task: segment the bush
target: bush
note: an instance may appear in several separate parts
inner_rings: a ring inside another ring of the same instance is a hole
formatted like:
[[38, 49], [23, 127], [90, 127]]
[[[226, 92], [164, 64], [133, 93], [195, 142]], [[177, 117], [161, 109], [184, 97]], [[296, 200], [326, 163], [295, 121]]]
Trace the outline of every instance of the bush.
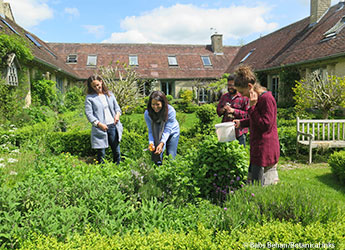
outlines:
[[64, 104], [67, 110], [72, 111], [79, 109], [83, 106], [85, 98], [84, 95], [84, 91], [82, 88], [75, 86], [71, 86], [66, 92], [64, 96]]
[[31, 92], [32, 100], [33, 104], [40, 106], [47, 106], [51, 108], [56, 108], [58, 98], [55, 85], [57, 84], [55, 82], [50, 80], [43, 79], [37, 81], [32, 84]]
[[208, 198], [214, 201], [221, 201], [225, 199], [226, 194], [241, 187], [241, 185], [245, 183], [249, 161], [248, 154], [242, 145], [239, 145], [237, 140], [225, 143], [219, 142], [215, 136], [206, 136], [199, 144], [196, 150], [185, 157], [190, 159], [192, 163], [192, 170], [201, 193], [202, 197]]
[[341, 152], [336, 152], [331, 155], [328, 161], [329, 166], [331, 167], [332, 171], [339, 180], [344, 184], [345, 184], [345, 151], [339, 151]]
[[216, 115], [216, 109], [214, 105], [210, 104], [203, 104], [205, 105], [201, 105], [196, 112], [196, 115], [199, 120], [198, 119], [197, 129], [200, 133], [205, 134], [209, 134], [214, 131], [213, 124], [213, 120], [215, 119]]
[[196, 229], [191, 230], [187, 233], [170, 230], [163, 232], [156, 230], [148, 234], [142, 233], [136, 231], [123, 235], [117, 234], [110, 236], [104, 236], [97, 232], [93, 232], [92, 228], [88, 228], [83, 234], [74, 234], [64, 242], [59, 242], [55, 237], [38, 234], [32, 234], [28, 240], [22, 242], [21, 249], [30, 250], [34, 250], [57, 249], [62, 250], [82, 248], [83, 249], [105, 250], [128, 249], [234, 249], [240, 249], [263, 248], [275, 249], [286, 248], [310, 248], [345, 249], [345, 243], [343, 229], [345, 226], [345, 220], [343, 219], [337, 222], [332, 222], [325, 224], [316, 223], [306, 227], [299, 224], [295, 224], [287, 222], [278, 222], [259, 224], [230, 232], [224, 231], [215, 232], [200, 225]]
[[342, 217], [343, 210], [339, 207], [335, 201], [330, 201], [322, 197], [322, 191], [309, 188], [305, 188], [298, 186], [282, 184], [265, 187], [264, 189], [260, 186], [247, 186], [229, 195], [227, 201], [223, 204], [229, 212], [224, 218], [224, 224], [230, 228], [224, 228], [228, 231], [231, 227], [237, 227], [243, 225], [250, 225], [258, 223], [263, 223], [267, 221], [273, 221], [277, 220], [284, 221], [289, 221], [293, 223], [300, 223], [304, 226], [309, 225], [316, 222], [325, 223], [329, 221], [336, 221]]

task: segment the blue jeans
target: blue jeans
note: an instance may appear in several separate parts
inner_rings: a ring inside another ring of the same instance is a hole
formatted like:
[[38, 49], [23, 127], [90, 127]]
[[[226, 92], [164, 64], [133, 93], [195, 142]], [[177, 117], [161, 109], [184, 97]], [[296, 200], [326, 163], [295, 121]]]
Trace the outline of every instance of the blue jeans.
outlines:
[[[121, 159], [120, 148], [119, 142], [117, 129], [115, 124], [106, 125], [108, 126], [107, 134], [108, 136], [108, 143], [112, 150], [113, 156], [113, 162], [117, 164], [118, 165], [119, 164]], [[97, 160], [100, 164], [103, 163], [104, 163], [105, 153], [106, 148], [102, 148], [97, 150]]]
[[162, 165], [163, 154], [165, 149], [166, 149], [167, 155], [171, 155], [174, 160], [177, 154], [177, 150], [179, 138], [179, 135], [170, 135], [166, 143], [163, 148], [163, 151], [160, 156], [160, 160], [155, 162], [158, 165]]
[[239, 144], [244, 146], [245, 148], [246, 144], [246, 134], [242, 134], [242, 135], [237, 138], [237, 139], [239, 142]]

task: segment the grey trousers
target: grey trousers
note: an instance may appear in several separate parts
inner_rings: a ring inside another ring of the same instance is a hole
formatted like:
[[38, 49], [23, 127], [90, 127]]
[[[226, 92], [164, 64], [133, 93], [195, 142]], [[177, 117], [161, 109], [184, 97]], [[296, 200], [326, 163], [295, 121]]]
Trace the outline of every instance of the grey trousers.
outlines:
[[277, 164], [276, 164], [269, 166], [263, 167], [250, 164], [248, 171], [248, 183], [252, 182], [253, 183], [257, 182], [261, 184], [263, 186], [271, 185], [272, 184], [276, 184], [279, 180], [277, 169]]

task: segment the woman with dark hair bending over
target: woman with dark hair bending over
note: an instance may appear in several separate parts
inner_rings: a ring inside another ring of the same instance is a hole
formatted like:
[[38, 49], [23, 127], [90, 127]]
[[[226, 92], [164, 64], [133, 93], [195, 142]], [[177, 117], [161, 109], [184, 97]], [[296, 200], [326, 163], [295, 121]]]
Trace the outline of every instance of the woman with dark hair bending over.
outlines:
[[249, 127], [250, 131], [250, 164], [248, 172], [248, 182], [260, 182], [262, 186], [273, 184], [277, 183], [279, 181], [277, 169], [277, 165], [280, 154], [280, 147], [277, 129], [277, 107], [275, 99], [269, 91], [258, 83], [255, 75], [249, 66], [242, 65], [235, 71], [235, 85], [238, 91], [243, 95], [249, 97], [250, 103], [250, 107], [248, 111], [249, 117], [248, 119], [234, 120], [236, 127]]
[[105, 155], [105, 148], [111, 147], [113, 154], [113, 163], [119, 164], [121, 159], [119, 142], [121, 141], [123, 127], [120, 121], [121, 110], [113, 93], [108, 90], [100, 76], [90, 76], [87, 80], [87, 92], [88, 94], [85, 101], [85, 113], [89, 122], [93, 125], [91, 131], [91, 144], [92, 148], [97, 149], [97, 159], [98, 163], [103, 163]]
[[164, 93], [160, 91], [155, 91], [151, 93], [147, 106], [147, 109], [144, 114], [145, 119], [148, 129], [149, 144], [149, 148], [152, 153], [152, 160], [158, 165], [162, 165], [163, 152], [166, 147], [167, 151], [167, 155], [171, 155], [174, 159], [177, 153], [177, 149], [180, 131], [178, 122], [176, 118], [176, 111], [172, 106], [168, 104], [168, 101]]

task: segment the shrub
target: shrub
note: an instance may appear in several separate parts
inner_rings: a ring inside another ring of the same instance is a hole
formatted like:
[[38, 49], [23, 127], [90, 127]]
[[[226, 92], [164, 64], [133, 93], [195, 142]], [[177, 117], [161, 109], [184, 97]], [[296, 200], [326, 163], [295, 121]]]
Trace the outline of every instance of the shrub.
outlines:
[[[304, 187], [284, 184], [279, 184], [263, 188], [260, 186], [247, 186], [233, 193], [228, 195], [227, 200], [224, 204], [229, 212], [224, 218], [225, 225], [229, 227], [235, 227], [243, 225], [249, 225], [257, 223], [263, 223], [266, 221], [273, 221], [277, 220], [284, 221], [289, 221], [293, 223], [300, 223], [304, 226], [317, 222], [326, 223], [329, 221], [335, 221], [342, 216], [343, 211], [337, 204], [322, 197], [322, 191]], [[224, 228], [228, 230], [229, 228]]]
[[297, 136], [296, 125], [292, 126], [279, 126], [278, 129], [278, 133], [281, 150], [281, 155], [289, 157], [297, 155], [296, 154], [296, 140]]
[[43, 79], [35, 82], [32, 85], [31, 91], [32, 101], [35, 105], [42, 106], [42, 105], [47, 106], [51, 108], [53, 108], [56, 106], [58, 98], [55, 86], [56, 82], [49, 80]]
[[213, 125], [212, 123], [216, 116], [216, 109], [214, 105], [210, 104], [203, 104], [205, 105], [201, 105], [196, 112], [196, 115], [199, 120], [198, 121], [197, 127], [200, 133], [205, 134], [210, 134], [212, 130], [213, 132], [214, 130]]
[[85, 97], [84, 96], [84, 91], [82, 88], [75, 86], [71, 86], [66, 92], [64, 96], [64, 104], [67, 110], [72, 111], [79, 109], [83, 106]]
[[215, 136], [207, 136], [200, 142], [195, 151], [190, 153], [192, 154], [185, 156], [192, 160], [192, 170], [193, 172], [202, 196], [209, 198], [215, 201], [220, 201], [224, 200], [226, 194], [233, 190], [238, 189], [245, 181], [247, 173], [248, 163], [248, 154], [242, 145], [239, 145], [237, 140], [225, 143], [219, 142]]
[[345, 184], [345, 151], [338, 151], [340, 152], [336, 152], [331, 155], [328, 161], [329, 166], [331, 167], [332, 171], [339, 180], [344, 184]]
[[20, 249], [33, 250], [57, 249], [62, 250], [82, 248], [83, 249], [105, 250], [128, 249], [234, 249], [240, 249], [263, 248], [271, 249], [290, 248], [311, 248], [344, 249], [345, 245], [343, 230], [345, 223], [345, 219], [325, 224], [316, 223], [305, 227], [299, 224], [295, 224], [288, 222], [282, 222], [276, 221], [272, 223], [259, 224], [230, 232], [224, 231], [215, 232], [200, 225], [196, 229], [191, 230], [187, 233], [170, 230], [163, 232], [156, 229], [149, 234], [141, 233], [137, 231], [123, 235], [117, 234], [110, 236], [105, 236], [89, 228], [82, 234], [75, 233], [64, 242], [59, 242], [56, 237], [41, 235], [43, 234], [32, 234], [27, 240], [22, 242]]

